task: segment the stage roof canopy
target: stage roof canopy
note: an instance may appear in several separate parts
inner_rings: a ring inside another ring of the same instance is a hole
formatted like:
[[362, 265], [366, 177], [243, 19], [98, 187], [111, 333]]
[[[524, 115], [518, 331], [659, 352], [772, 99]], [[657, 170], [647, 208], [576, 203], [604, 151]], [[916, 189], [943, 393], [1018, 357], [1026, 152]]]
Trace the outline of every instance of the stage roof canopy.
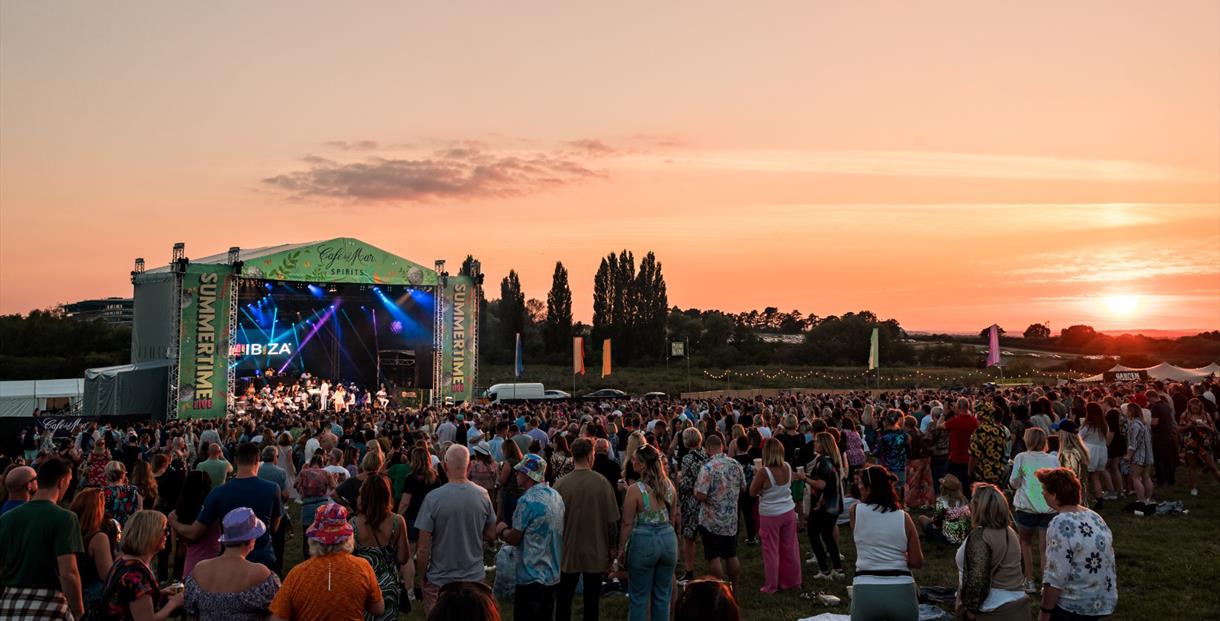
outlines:
[[[256, 279], [309, 282], [435, 286], [438, 281], [436, 271], [353, 238], [336, 238], [327, 240], [241, 250], [242, 277]], [[228, 252], [191, 260], [191, 263], [218, 265], [228, 263]], [[168, 265], [147, 270], [150, 273], [169, 272]]]

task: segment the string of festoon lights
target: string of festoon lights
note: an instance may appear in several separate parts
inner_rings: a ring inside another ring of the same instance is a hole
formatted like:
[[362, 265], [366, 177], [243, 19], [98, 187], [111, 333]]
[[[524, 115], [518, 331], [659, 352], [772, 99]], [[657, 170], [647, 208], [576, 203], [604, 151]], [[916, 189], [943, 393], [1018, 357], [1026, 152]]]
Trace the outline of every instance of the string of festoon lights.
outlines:
[[[751, 371], [742, 371], [730, 369], [717, 373], [704, 369], [704, 376], [714, 380], [725, 380], [733, 377], [744, 378], [761, 378], [769, 380], [784, 378], [796, 380], [803, 380], [815, 378], [837, 381], [852, 381], [876, 378], [875, 371], [863, 370], [858, 372], [813, 370], [801, 372], [792, 372], [782, 368], [772, 371], [762, 368]], [[979, 378], [994, 377], [998, 378], [996, 374], [983, 370], [973, 369], [946, 371], [927, 371], [916, 369], [882, 371], [883, 380], [904, 380], [955, 377]], [[1039, 377], [1049, 377], [1057, 379], [1077, 379], [1086, 375], [1079, 372], [1056, 372], [1041, 371], [1028, 374]]]

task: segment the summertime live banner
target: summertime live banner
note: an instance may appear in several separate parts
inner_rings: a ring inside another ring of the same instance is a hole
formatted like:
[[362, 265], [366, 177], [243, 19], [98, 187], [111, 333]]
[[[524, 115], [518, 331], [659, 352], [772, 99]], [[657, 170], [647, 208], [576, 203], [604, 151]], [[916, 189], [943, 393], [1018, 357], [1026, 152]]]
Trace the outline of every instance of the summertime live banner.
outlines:
[[189, 264], [183, 278], [181, 318], [179, 329], [179, 387], [177, 414], [178, 418], [221, 418], [226, 414], [228, 389], [226, 376], [229, 347], [229, 292], [235, 281], [229, 265]]
[[469, 402], [473, 399], [474, 381], [472, 375], [474, 367], [474, 331], [478, 329], [473, 323], [477, 301], [477, 297], [473, 281], [469, 277], [459, 275], [449, 277], [441, 299], [443, 304], [443, 325], [434, 328], [442, 331], [442, 378], [435, 378], [441, 389], [441, 399], [456, 402]]

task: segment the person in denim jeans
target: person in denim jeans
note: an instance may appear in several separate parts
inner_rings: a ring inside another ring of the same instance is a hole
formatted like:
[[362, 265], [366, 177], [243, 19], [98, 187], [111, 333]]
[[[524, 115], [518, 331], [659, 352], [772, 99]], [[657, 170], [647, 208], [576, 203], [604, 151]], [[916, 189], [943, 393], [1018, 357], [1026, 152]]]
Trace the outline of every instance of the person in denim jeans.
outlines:
[[629, 579], [629, 620], [644, 621], [651, 610], [651, 621], [668, 621], [672, 588], [677, 559], [677, 543], [675, 527], [680, 527], [681, 516], [676, 503], [676, 492], [666, 473], [659, 451], [651, 445], [645, 445], [638, 449], [632, 459], [635, 470], [641, 474], [640, 480], [626, 491], [622, 515], [621, 541], [628, 542], [626, 548], [620, 555], [620, 561], [626, 560]]

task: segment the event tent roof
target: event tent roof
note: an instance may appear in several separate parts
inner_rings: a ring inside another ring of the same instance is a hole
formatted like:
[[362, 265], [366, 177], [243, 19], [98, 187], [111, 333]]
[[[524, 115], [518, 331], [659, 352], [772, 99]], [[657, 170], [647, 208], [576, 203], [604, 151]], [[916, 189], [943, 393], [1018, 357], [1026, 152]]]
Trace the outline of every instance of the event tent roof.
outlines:
[[[1220, 374], [1220, 364], [1212, 363], [1204, 367], [1189, 369], [1176, 366], [1165, 362], [1155, 366], [1144, 368], [1134, 368], [1116, 364], [1115, 366], [1107, 370], [1107, 372], [1145, 372], [1150, 379], [1161, 380], [1172, 380], [1177, 381], [1202, 379], [1212, 374]], [[1086, 382], [1097, 382], [1104, 381], [1104, 374], [1099, 374], [1080, 380]]]
[[79, 400], [84, 394], [84, 379], [47, 379], [45, 380], [0, 381], [0, 417], [26, 417], [31, 416], [35, 408], [46, 408], [48, 399], [60, 399]]

